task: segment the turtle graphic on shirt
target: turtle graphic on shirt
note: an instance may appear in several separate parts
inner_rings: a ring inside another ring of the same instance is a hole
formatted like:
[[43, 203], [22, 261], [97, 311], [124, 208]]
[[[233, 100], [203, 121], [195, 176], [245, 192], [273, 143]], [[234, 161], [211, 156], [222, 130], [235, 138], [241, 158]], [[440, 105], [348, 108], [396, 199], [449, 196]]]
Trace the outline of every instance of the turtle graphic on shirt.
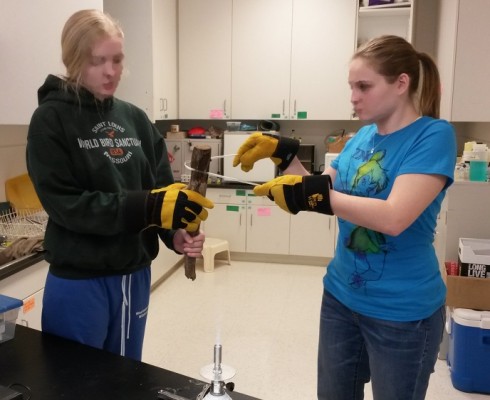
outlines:
[[[350, 277], [349, 284], [355, 288], [365, 288], [368, 282], [381, 279], [385, 266], [386, 256], [389, 252], [390, 246], [384, 234], [371, 230], [361, 226], [354, 227], [346, 241], [345, 246], [355, 254], [355, 270]], [[380, 150], [371, 154], [370, 152], [362, 152], [362, 158], [367, 160], [358, 167], [354, 174], [349, 188], [349, 192], [355, 195], [368, 197], [371, 194], [377, 194], [383, 191], [388, 186], [389, 180], [385, 170], [381, 164], [385, 156], [385, 150]], [[373, 256], [383, 255], [381, 263], [373, 264]], [[353, 155], [357, 158], [361, 156], [359, 152]]]

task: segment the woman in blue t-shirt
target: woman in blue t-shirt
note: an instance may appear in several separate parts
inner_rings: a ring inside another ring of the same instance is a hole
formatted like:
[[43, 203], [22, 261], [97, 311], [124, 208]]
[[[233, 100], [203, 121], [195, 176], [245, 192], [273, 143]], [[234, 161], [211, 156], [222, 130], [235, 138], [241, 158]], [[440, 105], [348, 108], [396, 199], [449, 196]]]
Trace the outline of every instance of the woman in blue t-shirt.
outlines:
[[448, 122], [439, 119], [440, 81], [436, 65], [428, 55], [416, 51], [410, 43], [400, 37], [387, 35], [372, 40], [360, 48], [351, 59], [348, 81], [352, 91], [351, 102], [359, 119], [368, 123], [348, 142], [343, 150], [321, 176], [310, 176], [295, 155], [300, 144], [292, 139], [265, 135], [258, 133], [251, 135], [239, 150], [233, 165], [241, 164], [242, 170], [249, 170], [258, 159], [270, 157], [285, 174], [253, 189], [255, 194], [268, 196], [287, 212], [311, 211], [338, 216], [339, 232], [336, 251], [325, 276], [321, 314], [318, 362], [318, 400], [363, 399], [365, 385], [370, 379], [375, 400], [424, 399], [430, 377], [436, 361], [445, 321], [445, 290], [433, 244], [436, 221], [446, 190], [452, 183], [456, 156], [456, 144], [454, 130]]

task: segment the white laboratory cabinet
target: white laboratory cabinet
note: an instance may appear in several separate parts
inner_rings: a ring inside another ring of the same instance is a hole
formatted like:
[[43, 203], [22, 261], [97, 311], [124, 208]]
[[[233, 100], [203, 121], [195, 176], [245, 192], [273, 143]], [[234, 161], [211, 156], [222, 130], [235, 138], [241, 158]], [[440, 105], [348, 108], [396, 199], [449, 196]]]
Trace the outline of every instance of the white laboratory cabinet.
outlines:
[[[179, 118], [184, 119], [311, 119], [349, 119], [351, 110], [347, 80], [347, 65], [355, 45], [356, 0], [319, 0], [179, 0]], [[322, 45], [313, 45], [320, 39]]]
[[331, 216], [314, 212], [301, 212], [295, 215], [291, 215], [290, 226], [290, 254], [293, 255], [323, 257], [331, 258], [334, 256], [337, 231], [337, 220], [335, 216]]
[[438, 33], [436, 37], [437, 47], [436, 59], [438, 63], [442, 84], [441, 117], [453, 121], [471, 121], [486, 122], [490, 121], [489, 107], [490, 103], [488, 96], [490, 89], [490, 82], [488, 78], [488, 72], [490, 68], [490, 54], [487, 50], [487, 39], [490, 34], [490, 2], [486, 0], [438, 0], [439, 10], [438, 21], [433, 21], [438, 28]]
[[355, 46], [356, 1], [320, 0], [233, 0], [232, 80], [232, 117], [240, 119], [308, 119], [312, 120], [333, 119], [350, 119], [351, 107], [349, 100], [350, 92], [347, 82], [347, 66]]
[[104, 0], [104, 10], [113, 16], [121, 23], [125, 36], [125, 45], [124, 73], [116, 93], [117, 97], [130, 102], [144, 110], [152, 121], [177, 118], [177, 5], [176, 0]]
[[286, 212], [266, 197], [255, 196], [251, 190], [226, 188], [208, 188], [206, 196], [214, 202], [215, 206], [210, 212], [207, 220], [203, 223], [202, 227], [206, 235], [210, 237], [222, 238], [228, 240], [231, 252], [287, 256], [312, 257], [324, 259], [333, 257], [335, 248], [337, 226], [336, 217], [315, 213], [301, 212], [296, 215], [292, 215]]
[[232, 0], [178, 0], [178, 60], [179, 72], [178, 76], [179, 92], [179, 119], [204, 119], [215, 118], [230, 119], [231, 97], [232, 17], [233, 4]]
[[285, 212], [273, 202], [265, 197], [256, 197], [250, 190], [240, 189], [224, 189], [208, 188], [206, 196], [215, 203], [215, 207], [210, 211], [208, 219], [204, 222], [203, 227], [206, 236], [218, 238], [227, 239], [232, 252], [240, 252], [270, 254], [289, 254], [289, 214]]
[[47, 262], [42, 260], [4, 279], [0, 280], [0, 293], [4, 295], [22, 300], [24, 304], [19, 313], [17, 323], [27, 326], [34, 329], [41, 330], [41, 323], [42, 303], [46, 278], [49, 266]]

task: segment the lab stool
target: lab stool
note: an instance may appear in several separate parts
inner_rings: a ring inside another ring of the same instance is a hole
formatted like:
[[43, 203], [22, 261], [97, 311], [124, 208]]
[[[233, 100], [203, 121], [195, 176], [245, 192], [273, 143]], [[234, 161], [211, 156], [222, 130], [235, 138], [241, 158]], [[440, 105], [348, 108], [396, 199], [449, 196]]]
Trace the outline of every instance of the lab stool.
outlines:
[[228, 259], [228, 264], [231, 265], [229, 246], [228, 240], [206, 237], [203, 246], [202, 254], [203, 256], [203, 266], [205, 272], [214, 272], [214, 259], [215, 255], [226, 250]]

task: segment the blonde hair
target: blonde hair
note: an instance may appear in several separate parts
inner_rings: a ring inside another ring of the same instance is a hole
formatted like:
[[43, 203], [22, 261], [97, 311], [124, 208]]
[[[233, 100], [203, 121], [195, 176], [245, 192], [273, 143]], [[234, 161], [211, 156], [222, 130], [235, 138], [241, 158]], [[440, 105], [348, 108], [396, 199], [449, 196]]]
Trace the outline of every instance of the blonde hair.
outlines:
[[406, 73], [410, 77], [409, 94], [413, 101], [417, 103], [418, 110], [423, 115], [439, 118], [440, 112], [441, 88], [439, 72], [435, 63], [430, 56], [425, 53], [417, 52], [411, 44], [404, 39], [400, 37], [392, 35], [384, 35], [371, 40], [359, 48], [357, 52], [353, 55], [352, 59], [361, 58], [365, 60], [380, 74], [384, 76], [388, 83], [393, 83], [402, 73]]
[[77, 94], [82, 84], [82, 71], [83, 67], [91, 55], [92, 46], [99, 38], [117, 36], [123, 39], [124, 35], [121, 26], [117, 21], [107, 14], [99, 10], [93, 9], [88, 9], [76, 12], [67, 20], [64, 26], [61, 37], [62, 61], [66, 68], [66, 74], [64, 78], [66, 89], [72, 88]]

